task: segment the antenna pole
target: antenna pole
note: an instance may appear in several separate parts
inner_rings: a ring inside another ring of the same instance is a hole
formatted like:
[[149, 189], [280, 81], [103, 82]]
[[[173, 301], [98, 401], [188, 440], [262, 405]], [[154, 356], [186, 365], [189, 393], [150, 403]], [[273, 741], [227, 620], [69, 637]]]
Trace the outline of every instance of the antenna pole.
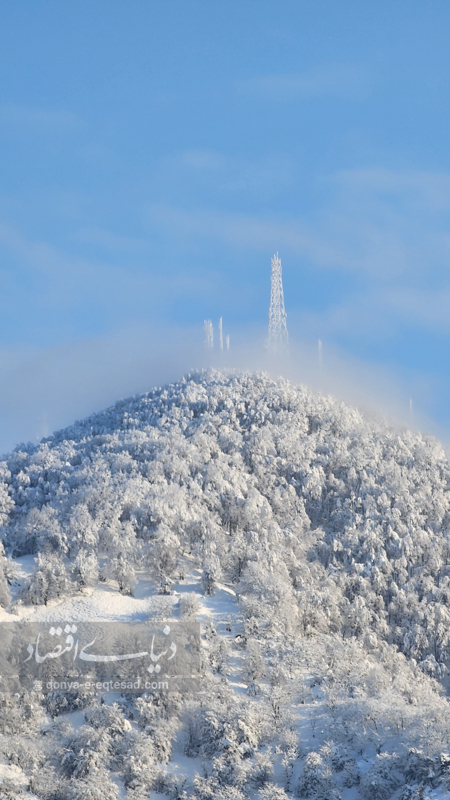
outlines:
[[214, 345], [213, 336], [213, 325], [211, 320], [204, 320], [204, 345], [206, 350], [213, 350]]

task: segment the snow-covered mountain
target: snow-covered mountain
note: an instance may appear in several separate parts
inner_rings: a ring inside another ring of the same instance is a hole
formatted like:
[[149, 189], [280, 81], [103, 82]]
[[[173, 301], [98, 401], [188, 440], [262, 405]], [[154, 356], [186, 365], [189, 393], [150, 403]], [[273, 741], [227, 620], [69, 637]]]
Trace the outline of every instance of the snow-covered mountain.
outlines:
[[[124, 619], [147, 613], [150, 603], [164, 603], [167, 615], [199, 618], [203, 628], [205, 669], [201, 690], [185, 694], [104, 697], [105, 703], [78, 693], [13, 697], [4, 694], [0, 714], [0, 778], [6, 797], [19, 797], [29, 789], [38, 797], [85, 800], [121, 796], [142, 800], [160, 792], [173, 797], [279, 800], [288, 796], [323, 798], [441, 797], [450, 791], [450, 709], [445, 693], [450, 656], [449, 463], [440, 445], [432, 438], [370, 420], [340, 402], [262, 375], [211, 371], [191, 374], [180, 382], [122, 402], [34, 445], [21, 445], [0, 464], [0, 533], [8, 558], [0, 553], [0, 619], [61, 618], [68, 613]], [[32, 735], [34, 756], [27, 754]]]

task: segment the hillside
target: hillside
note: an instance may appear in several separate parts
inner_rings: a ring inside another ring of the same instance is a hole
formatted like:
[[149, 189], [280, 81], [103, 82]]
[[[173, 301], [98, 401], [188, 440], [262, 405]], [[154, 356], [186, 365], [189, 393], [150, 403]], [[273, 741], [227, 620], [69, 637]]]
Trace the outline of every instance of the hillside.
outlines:
[[[129, 797], [138, 800], [163, 793], [171, 797], [279, 800], [287, 796], [354, 799], [442, 797], [450, 790], [450, 711], [445, 694], [450, 657], [449, 463], [435, 439], [367, 419], [338, 401], [263, 375], [211, 371], [191, 374], [178, 383], [121, 402], [34, 445], [21, 445], [0, 464], [0, 531], [7, 557], [0, 553], [0, 619], [57, 618], [73, 613], [131, 619], [159, 603], [169, 617], [198, 618], [202, 623], [205, 665], [203, 689], [185, 694], [104, 697], [105, 702], [76, 693], [70, 697], [42, 695], [3, 698], [0, 725], [5, 797], [37, 796], [59, 800]], [[34, 756], [25, 755], [29, 735], [33, 735]], [[57, 751], [73, 754], [62, 763]]]

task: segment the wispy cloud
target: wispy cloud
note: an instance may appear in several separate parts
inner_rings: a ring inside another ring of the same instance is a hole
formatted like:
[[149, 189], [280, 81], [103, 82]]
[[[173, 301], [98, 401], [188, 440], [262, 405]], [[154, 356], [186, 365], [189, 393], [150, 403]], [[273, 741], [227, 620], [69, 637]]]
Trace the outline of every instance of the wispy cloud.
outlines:
[[263, 99], [276, 102], [287, 102], [311, 97], [328, 96], [344, 99], [361, 99], [366, 95], [368, 87], [368, 81], [365, 68], [337, 63], [330, 63], [316, 66], [312, 69], [299, 73], [277, 74], [253, 77], [239, 82], [237, 88], [242, 92]]
[[251, 248], [264, 253], [283, 246], [296, 253], [307, 253], [322, 265], [332, 266], [336, 259], [336, 254], [326, 243], [322, 243], [309, 234], [304, 224], [299, 220], [278, 221], [271, 218], [211, 211], [200, 209], [190, 211], [169, 205], [155, 204], [149, 207], [149, 217], [150, 221], [187, 237], [196, 236], [217, 239], [233, 247]]
[[13, 104], [0, 104], [0, 125], [4, 127], [9, 127], [15, 129], [51, 134], [60, 134], [84, 128], [88, 125], [81, 117], [74, 113], [66, 110], [50, 110]]
[[439, 288], [431, 289], [424, 285], [419, 288], [398, 281], [390, 285], [368, 291], [366, 286], [360, 287], [346, 294], [342, 300], [331, 307], [317, 311], [303, 311], [294, 327], [298, 330], [308, 330], [311, 337], [351, 340], [357, 335], [360, 341], [375, 342], [383, 347], [387, 342], [393, 341], [399, 332], [405, 331], [405, 327], [409, 330], [426, 332], [432, 335], [445, 336], [450, 332], [450, 279]]
[[263, 157], [246, 158], [205, 149], [189, 149], [174, 153], [161, 162], [161, 173], [167, 177], [176, 173], [178, 181], [185, 180], [191, 187], [193, 183], [206, 187], [217, 196], [244, 194], [260, 197], [261, 193], [270, 198], [294, 185], [294, 168], [291, 158], [281, 153], [270, 154]]
[[75, 232], [72, 237], [74, 241], [84, 242], [95, 245], [110, 252], [124, 254], [122, 253], [137, 254], [148, 253], [151, 247], [149, 242], [142, 239], [124, 236], [119, 235], [113, 232], [93, 227], [84, 227]]
[[[0, 246], [13, 260], [4, 258], [0, 271], [3, 287], [8, 286], [8, 292], [0, 293], [0, 308], [10, 308], [14, 302], [21, 307], [26, 300], [35, 309], [52, 309], [60, 313], [63, 309], [92, 307], [95, 303], [99, 310], [107, 308], [109, 313], [121, 319], [129, 315], [133, 318], [138, 308], [145, 307], [147, 313], [157, 316], [182, 297], [211, 297], [223, 288], [221, 277], [210, 268], [185, 269], [173, 267], [166, 272], [162, 270], [160, 263], [145, 257], [152, 251], [151, 242], [117, 235], [101, 229], [82, 229], [79, 233], [82, 240], [93, 242], [104, 251], [101, 258], [81, 257], [43, 241], [28, 239], [18, 228], [0, 222]], [[23, 275], [35, 291], [23, 292]], [[16, 261], [20, 266], [20, 272], [16, 266]]]
[[[419, 171], [399, 171], [374, 168], [342, 171], [322, 178], [315, 187], [325, 198], [314, 214], [237, 213], [194, 207], [185, 208], [169, 204], [153, 204], [149, 210], [149, 218], [162, 229], [170, 230], [186, 241], [218, 240], [233, 249], [243, 247], [260, 252], [281, 249], [293, 256], [307, 259], [318, 268], [351, 273], [369, 280], [391, 284], [401, 280], [407, 284], [413, 274], [429, 279], [431, 273], [447, 273], [446, 266], [450, 257], [450, 237], [448, 233], [447, 212], [450, 205], [450, 174]], [[195, 170], [205, 171], [216, 179], [223, 167], [219, 155], [194, 151], [184, 155]]]
[[118, 157], [110, 147], [94, 142], [87, 142], [78, 149], [78, 155], [81, 160], [90, 165], [106, 169], [110, 169], [117, 168], [117, 166], [120, 162]]
[[450, 174], [413, 170], [396, 171], [382, 168], [343, 170], [334, 175], [334, 180], [342, 189], [359, 196], [366, 195], [368, 199], [376, 196], [380, 201], [389, 202], [395, 198], [400, 199], [410, 205], [417, 205], [426, 206], [429, 211], [447, 210], [450, 206]]
[[174, 157], [175, 160], [179, 161], [186, 166], [193, 169], [198, 170], [214, 171], [221, 170], [225, 167], [227, 159], [220, 153], [214, 151], [197, 149], [193, 149], [183, 151]]
[[403, 269], [404, 254], [401, 240], [393, 233], [383, 232], [370, 223], [356, 224], [352, 220], [334, 212], [313, 223], [302, 218], [286, 217], [280, 220], [270, 216], [253, 216], [200, 209], [188, 210], [168, 205], [159, 204], [149, 207], [149, 217], [152, 222], [187, 238], [194, 237], [219, 240], [233, 248], [248, 248], [261, 252], [283, 250], [291, 255], [309, 259], [316, 267], [362, 274], [392, 275]]
[[74, 297], [85, 292], [87, 284], [92, 288], [96, 276], [104, 276], [114, 268], [106, 264], [94, 263], [85, 258], [75, 257], [44, 241], [32, 240], [23, 235], [17, 227], [4, 223], [0, 223], [0, 246], [20, 261], [23, 267], [36, 274], [45, 282], [42, 287], [44, 294], [51, 290], [49, 301], [56, 301], [59, 295]]
[[429, 330], [447, 333], [450, 329], [450, 280], [447, 284], [437, 289], [406, 287], [392, 287], [383, 297], [384, 304], [398, 320], [402, 319], [408, 321], [414, 320], [415, 324], [419, 324]]
[[[384, 264], [388, 265], [387, 278], [392, 284], [401, 274], [406, 285], [415, 276], [426, 284], [433, 280], [433, 276], [440, 281], [450, 279], [450, 274], [447, 268], [450, 256], [450, 237], [448, 231], [448, 211], [450, 207], [450, 174], [411, 170], [398, 171], [379, 168], [338, 172], [328, 180], [330, 188], [336, 187], [329, 205], [330, 216], [335, 213], [343, 222], [342, 228], [345, 237], [361, 244], [365, 249], [375, 277], [378, 269], [384, 272]], [[382, 258], [384, 248], [387, 257]]]

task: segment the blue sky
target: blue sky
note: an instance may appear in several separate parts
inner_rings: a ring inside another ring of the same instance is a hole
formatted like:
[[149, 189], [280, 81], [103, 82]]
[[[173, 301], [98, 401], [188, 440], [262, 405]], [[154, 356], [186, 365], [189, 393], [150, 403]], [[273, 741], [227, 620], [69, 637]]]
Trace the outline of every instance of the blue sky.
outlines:
[[300, 379], [319, 337], [324, 343], [324, 366], [337, 385], [341, 376], [379, 404], [388, 406], [390, 391], [398, 407], [407, 409], [412, 395], [418, 422], [450, 439], [450, 313], [450, 47], [450, 4], [380, 0], [374, 3], [327, 0], [235, 1], [80, 0], [76, 3], [41, 2], [0, 4], [0, 451], [58, 428], [122, 397], [174, 377], [201, 362], [203, 318], [223, 316], [237, 362], [245, 344], [262, 345], [267, 319], [271, 255], [277, 250], [282, 258], [288, 323]]

